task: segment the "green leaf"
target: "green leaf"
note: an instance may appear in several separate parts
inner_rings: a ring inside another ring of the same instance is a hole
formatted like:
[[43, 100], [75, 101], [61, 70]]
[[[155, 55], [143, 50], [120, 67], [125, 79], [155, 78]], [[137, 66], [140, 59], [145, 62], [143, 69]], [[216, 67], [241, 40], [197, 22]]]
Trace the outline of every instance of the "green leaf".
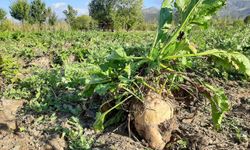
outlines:
[[96, 120], [93, 127], [94, 127], [94, 129], [98, 132], [102, 132], [104, 130], [104, 126], [105, 118], [107, 115], [109, 113], [120, 106], [121, 105], [132, 97], [133, 96], [128, 96], [128, 97], [118, 103], [113, 107], [104, 113], [99, 113], [101, 112], [96, 113]]
[[121, 75], [119, 76], [118, 77], [118, 78], [120, 82], [120, 84], [125, 84], [126, 85], [130, 83], [132, 81], [126, 77], [125, 77]]
[[212, 119], [215, 127], [218, 131], [220, 129], [221, 125], [224, 115], [228, 110], [229, 112], [229, 106], [228, 99], [223, 90], [218, 88], [216, 88], [210, 85], [206, 84], [204, 85], [214, 94], [208, 95], [206, 95], [210, 101], [212, 110]]
[[101, 114], [103, 113], [99, 112], [97, 112], [96, 115], [96, 119], [94, 120], [96, 120], [93, 126], [96, 131], [103, 131], [104, 129], [104, 124], [106, 113]]
[[99, 95], [103, 95], [107, 94], [107, 92], [111, 89], [115, 87], [115, 85], [111, 83], [107, 83], [109, 84], [100, 84], [95, 87], [95, 92], [99, 94]]
[[128, 60], [129, 58], [123, 48], [119, 48], [113, 51], [111, 51], [113, 52], [109, 55], [108, 60]]
[[163, 58], [162, 56], [163, 59], [165, 56], [173, 55], [179, 53], [180, 55], [180, 51], [183, 55], [184, 54], [183, 51], [186, 51], [186, 53], [192, 53], [197, 54], [197, 50], [198, 51], [191, 43], [190, 45], [190, 42], [187, 39], [177, 42], [170, 47], [169, 47], [168, 51], [164, 51], [166, 52], [162, 54]]
[[99, 84], [105, 83], [110, 81], [111, 80], [107, 77], [103, 75], [97, 74], [99, 75], [95, 74], [91, 76], [90, 80], [86, 80], [86, 84], [88, 85]]
[[149, 57], [152, 61], [155, 61], [159, 58], [160, 52], [157, 48], [153, 48], [150, 52]]
[[206, 55], [210, 55], [215, 57], [221, 60], [223, 64], [223, 65], [227, 66], [231, 65], [232, 66], [237, 70], [242, 73], [248, 75], [246, 76], [250, 76], [250, 60], [244, 55], [238, 52], [229, 52], [221, 50], [217, 50], [215, 49], [213, 50], [209, 50], [198, 54]]
[[123, 120], [127, 118], [123, 117], [127, 114], [124, 114], [124, 111], [120, 111], [117, 113], [110, 119], [105, 123], [105, 127], [107, 127], [115, 124], [118, 123]]
[[250, 62], [248, 58], [244, 55], [238, 52], [231, 52], [219, 51], [221, 52], [213, 53], [212, 55], [220, 59], [221, 59], [223, 65], [227, 66], [231, 65], [232, 66], [237, 70], [242, 73], [245, 74], [250, 77]]
[[93, 95], [94, 93], [94, 92], [96, 85], [92, 84], [88, 85], [86, 85], [84, 91], [84, 96], [89, 97]]
[[193, 54], [187, 54], [170, 56], [166, 56], [161, 60], [178, 59], [176, 58], [190, 57], [207, 56], [211, 56], [215, 57], [220, 60], [223, 65], [227, 66], [231, 65], [232, 66], [237, 70], [242, 73], [245, 74], [250, 77], [250, 60], [244, 55], [238, 52], [229, 52], [221, 50], [213, 49], [214, 50], [209, 50], [204, 52]]
[[125, 68], [124, 69], [124, 70], [127, 74], [128, 78], [132, 77], [131, 76], [132, 71], [131, 66], [131, 64], [127, 64]]
[[203, 0], [202, 4], [196, 7], [198, 8], [195, 10], [191, 20], [190, 19], [190, 24], [196, 24], [202, 26], [207, 26], [207, 21], [211, 19], [213, 14], [223, 6], [225, 5], [227, 0]]
[[[161, 48], [161, 53], [164, 53], [173, 43], [177, 42], [177, 39], [181, 32], [188, 33], [194, 24], [198, 25], [202, 25], [204, 26], [214, 13], [224, 5], [225, 5], [226, 0], [175, 0], [177, 1], [169, 0], [164, 0], [161, 10], [160, 15], [159, 27], [157, 37], [154, 43], [153, 47]], [[172, 10], [177, 10], [175, 14]], [[177, 9], [174, 8], [176, 5]]]
[[183, 11], [185, 10], [188, 5], [191, 1], [192, 0], [176, 0], [176, 3], [177, 7]]
[[169, 35], [167, 34], [171, 29], [172, 25], [173, 11], [174, 8], [172, 4], [173, 2], [173, 0], [164, 0], [162, 4], [162, 6], [160, 12], [159, 22], [158, 31], [155, 41], [154, 45], [152, 46], [155, 47], [157, 43], [158, 45], [159, 43], [159, 41], [164, 42], [168, 37], [169, 39]]

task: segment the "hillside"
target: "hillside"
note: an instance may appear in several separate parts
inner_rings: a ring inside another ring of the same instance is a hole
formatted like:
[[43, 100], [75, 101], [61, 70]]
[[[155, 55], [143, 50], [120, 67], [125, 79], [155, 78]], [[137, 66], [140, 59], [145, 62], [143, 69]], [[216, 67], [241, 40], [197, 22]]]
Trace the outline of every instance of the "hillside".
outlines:
[[150, 8], [143, 9], [144, 20], [149, 23], [152, 23], [157, 22], [160, 10], [158, 8], [154, 7], [150, 7]]
[[[244, 18], [249, 15], [250, 15], [250, 0], [228, 0], [228, 2], [226, 6], [219, 12], [218, 11], [218, 16], [222, 17], [239, 18]], [[143, 9], [144, 18], [146, 22], [153, 23], [151, 22], [156, 22], [159, 14], [160, 9], [155, 7], [149, 7], [151, 8], [147, 8]]]
[[227, 5], [219, 12], [219, 14], [221, 17], [225, 17], [240, 18], [244, 18], [249, 15], [250, 15], [250, 0], [229, 0]]

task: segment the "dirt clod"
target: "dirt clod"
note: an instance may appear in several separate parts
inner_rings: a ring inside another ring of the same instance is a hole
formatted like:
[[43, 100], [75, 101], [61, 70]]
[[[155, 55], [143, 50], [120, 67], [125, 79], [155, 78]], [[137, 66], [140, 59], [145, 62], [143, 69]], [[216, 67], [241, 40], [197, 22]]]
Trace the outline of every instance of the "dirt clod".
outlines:
[[50, 64], [51, 62], [49, 57], [43, 56], [45, 57], [41, 57], [34, 60], [30, 63], [30, 65], [40, 67], [38, 68], [49, 69], [50, 68]]
[[23, 105], [24, 101], [20, 100], [8, 100], [2, 99], [4, 100], [0, 100], [0, 130], [3, 129], [12, 129], [12, 130], [16, 129], [16, 122], [15, 117], [17, 116], [15, 116], [18, 109], [19, 108]]
[[67, 145], [64, 139], [63, 139], [58, 136], [56, 136], [56, 137], [50, 140], [49, 140], [48, 144], [49, 143], [47, 146], [47, 149], [50, 150], [50, 149], [53, 150], [63, 150], [68, 147], [67, 146]]

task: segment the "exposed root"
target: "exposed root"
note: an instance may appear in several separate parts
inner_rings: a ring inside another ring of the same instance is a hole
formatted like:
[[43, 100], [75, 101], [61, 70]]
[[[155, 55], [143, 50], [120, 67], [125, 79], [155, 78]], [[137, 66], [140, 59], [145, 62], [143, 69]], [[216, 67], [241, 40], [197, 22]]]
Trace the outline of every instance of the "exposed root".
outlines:
[[135, 103], [133, 106], [134, 115], [135, 127], [140, 136], [144, 138], [149, 144], [152, 148], [160, 150], [164, 148], [167, 142], [168, 143], [169, 142], [171, 137], [171, 133], [176, 127], [174, 113], [174, 107], [172, 103], [171, 103], [169, 99], [163, 99], [160, 95], [150, 91], [147, 95], [145, 99], [144, 103]]

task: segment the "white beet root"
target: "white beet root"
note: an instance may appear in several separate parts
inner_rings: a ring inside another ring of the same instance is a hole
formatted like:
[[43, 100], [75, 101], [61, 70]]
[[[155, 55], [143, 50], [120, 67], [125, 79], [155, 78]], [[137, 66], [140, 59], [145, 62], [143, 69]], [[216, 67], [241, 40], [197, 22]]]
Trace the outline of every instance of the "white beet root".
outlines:
[[174, 108], [173, 104], [168, 100], [170, 99], [164, 99], [158, 94], [154, 92], [149, 92], [146, 97], [144, 101], [144, 103], [137, 103], [133, 105], [134, 111], [135, 127], [140, 136], [144, 138], [148, 142], [151, 147], [158, 150], [162, 150], [165, 147], [166, 143], [170, 141], [171, 133], [174, 128], [175, 128], [174, 115]]

